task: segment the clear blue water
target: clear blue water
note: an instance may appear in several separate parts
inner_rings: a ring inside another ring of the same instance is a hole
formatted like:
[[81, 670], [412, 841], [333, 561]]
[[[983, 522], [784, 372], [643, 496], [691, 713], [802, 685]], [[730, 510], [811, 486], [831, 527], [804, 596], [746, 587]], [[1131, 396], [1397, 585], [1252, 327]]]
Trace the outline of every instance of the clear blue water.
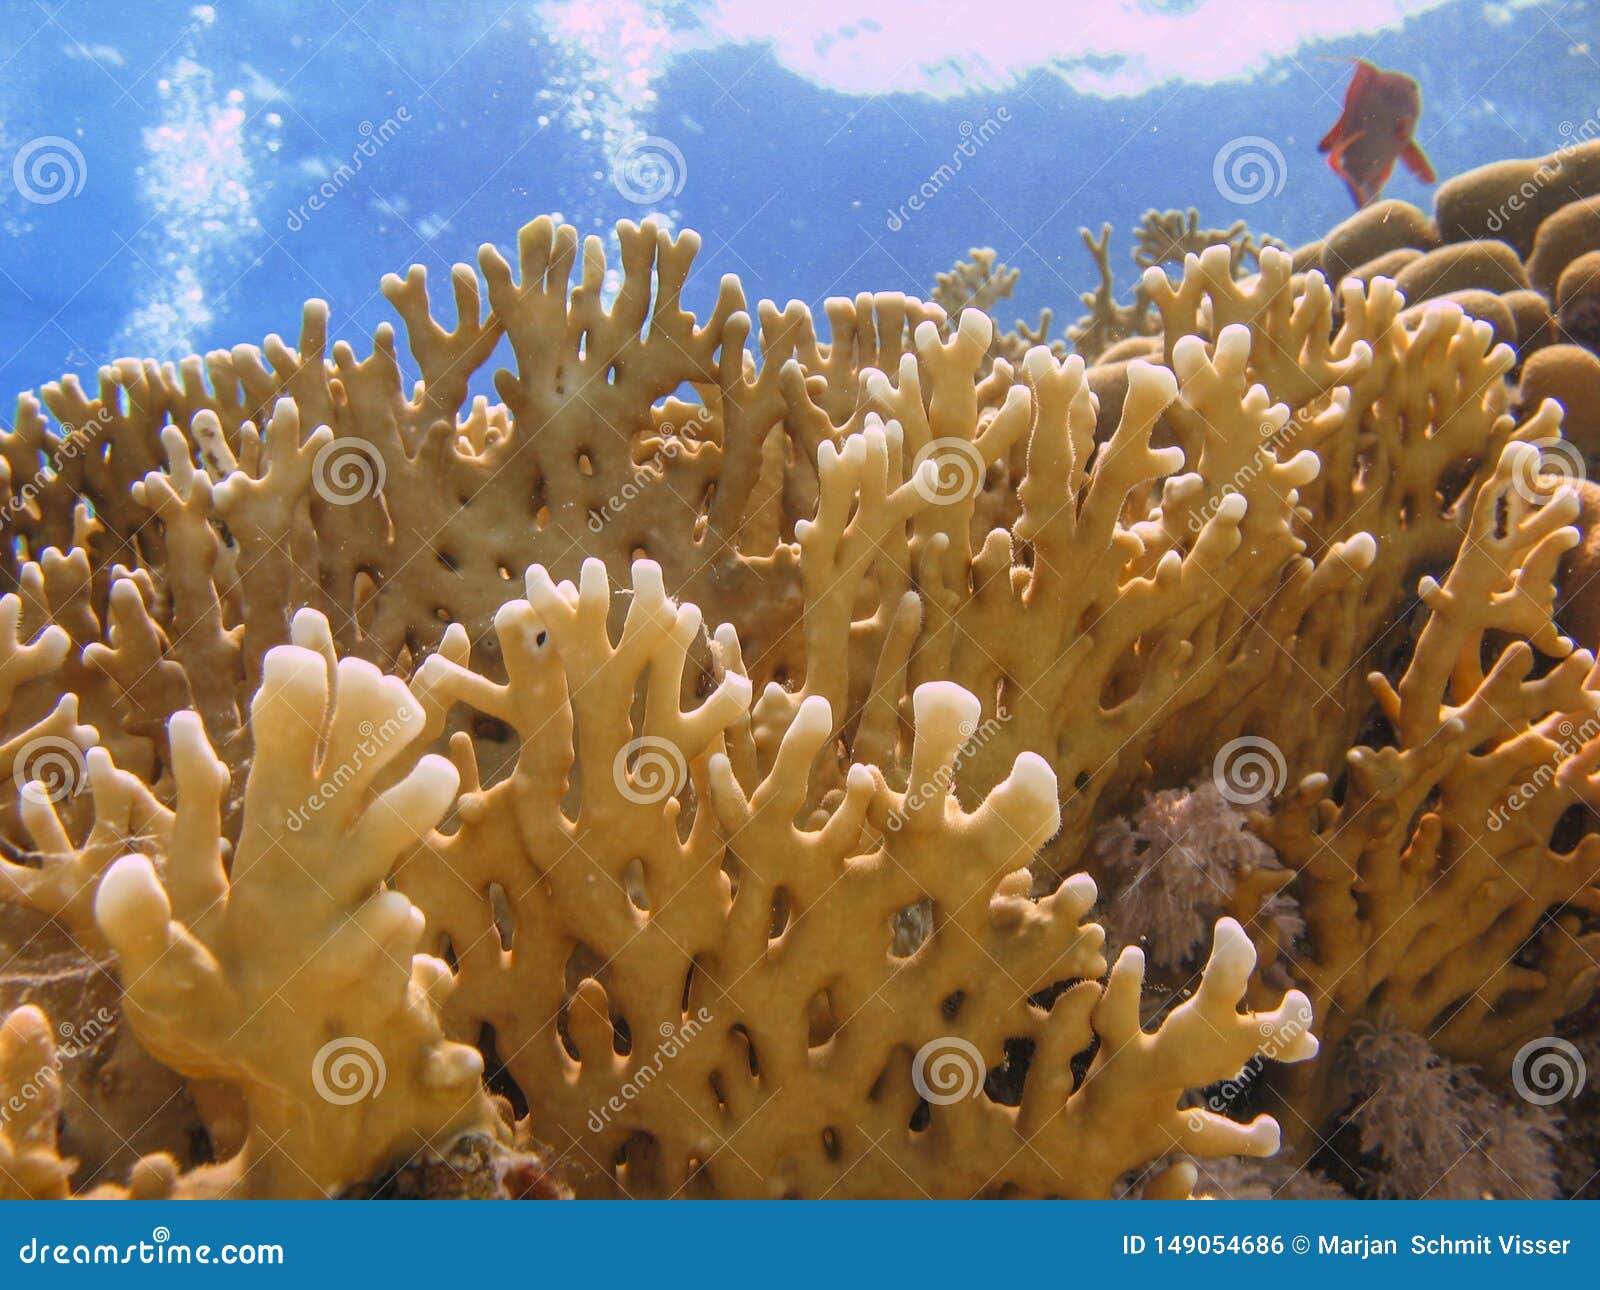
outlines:
[[[921, 292], [969, 246], [988, 244], [1023, 271], [1016, 314], [1050, 304], [1068, 322], [1095, 276], [1077, 229], [1112, 221], [1124, 289], [1131, 283], [1128, 230], [1146, 208], [1197, 205], [1208, 225], [1243, 219], [1292, 243], [1310, 239], [1350, 213], [1351, 199], [1314, 148], [1336, 116], [1355, 55], [1416, 76], [1425, 97], [1419, 136], [1442, 177], [1496, 158], [1550, 153], [1600, 114], [1600, 5], [1354, 0], [1183, 0], [997, 7], [980, 30], [959, 6], [846, 5], [654, 4], [417, 3], [118, 3], [9, 3], [0, 37], [0, 221], [0, 377], [14, 391], [127, 354], [167, 358], [296, 331], [305, 297], [332, 301], [334, 331], [365, 351], [372, 328], [392, 314], [376, 288], [382, 274], [422, 262], [435, 280], [487, 240], [510, 250], [519, 224], [553, 211], [590, 233], [653, 213], [706, 239], [686, 298], [706, 309], [724, 272], [740, 274], [749, 297], [808, 301], [875, 288]], [[1260, 200], [1230, 201], [1213, 180], [1218, 151], [1246, 135], [1269, 141], [1283, 160]], [[917, 213], [890, 219], [968, 140], [970, 153]], [[617, 155], [644, 137], [669, 170], [615, 173]], [[1427, 206], [1429, 189], [1399, 172], [1387, 193]], [[637, 202], [641, 184], [677, 190]]]

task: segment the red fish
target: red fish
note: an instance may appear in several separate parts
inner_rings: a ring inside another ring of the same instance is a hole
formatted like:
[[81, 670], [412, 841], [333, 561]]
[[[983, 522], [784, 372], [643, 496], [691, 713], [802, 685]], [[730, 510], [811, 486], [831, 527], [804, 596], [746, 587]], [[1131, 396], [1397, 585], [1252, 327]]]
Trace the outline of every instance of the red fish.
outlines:
[[1397, 157], [1420, 182], [1435, 183], [1435, 171], [1413, 136], [1421, 108], [1420, 88], [1416, 80], [1402, 73], [1382, 70], [1364, 59], [1357, 59], [1339, 120], [1318, 145], [1319, 152], [1327, 153], [1330, 168], [1344, 180], [1359, 209], [1377, 199], [1393, 172]]

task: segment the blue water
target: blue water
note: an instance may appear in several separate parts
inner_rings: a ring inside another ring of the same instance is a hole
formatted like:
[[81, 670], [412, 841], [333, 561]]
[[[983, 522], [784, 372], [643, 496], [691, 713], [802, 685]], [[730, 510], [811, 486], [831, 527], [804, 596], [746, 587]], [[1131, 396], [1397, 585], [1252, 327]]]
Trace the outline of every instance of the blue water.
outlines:
[[[707, 309], [723, 272], [740, 274], [748, 296], [810, 302], [875, 288], [921, 292], [970, 245], [990, 244], [1023, 271], [1015, 315], [1055, 305], [1060, 328], [1096, 281], [1077, 229], [1112, 221], [1123, 290], [1132, 284], [1128, 229], [1146, 208], [1197, 205], [1206, 224], [1248, 223], [1296, 244], [1349, 214], [1351, 199], [1314, 148], [1337, 114], [1354, 55], [1415, 75], [1425, 98], [1419, 137], [1442, 177], [1495, 158], [1551, 152], [1600, 113], [1600, 3], [1438, 4], [1410, 18], [1307, 43], [1292, 34], [1339, 4], [1210, 5], [1215, 55], [1281, 21], [1280, 53], [1230, 80], [1162, 79], [1140, 93], [1109, 98], [1047, 64], [975, 78], [962, 66], [927, 79], [932, 93], [840, 89], [795, 69], [776, 43], [728, 43], [697, 32], [702, 5], [620, 5], [645, 21], [643, 42], [568, 39], [574, 7], [482, 0], [451, 4], [163, 3], [9, 3], [0, 49], [0, 222], [0, 382], [14, 391], [127, 354], [165, 358], [296, 332], [305, 297], [331, 300], [334, 331], [365, 351], [372, 328], [392, 315], [376, 288], [382, 274], [422, 262], [440, 285], [447, 267], [491, 240], [509, 251], [520, 223], [556, 211], [587, 233], [658, 210], [676, 227], [700, 230], [706, 243], [685, 296], [692, 308]], [[1282, 155], [1281, 188], [1256, 201], [1227, 201], [1212, 178], [1217, 151], [1243, 135], [1267, 139]], [[654, 203], [630, 201], [612, 176], [616, 150], [638, 134], [668, 142], [675, 192]], [[68, 142], [67, 191], [50, 201], [27, 200], [17, 183], [16, 158], [41, 138]], [[889, 216], [975, 136], [958, 173], [896, 230]], [[357, 155], [362, 165], [312, 211], [307, 199]], [[1387, 193], [1427, 205], [1429, 189], [1399, 172]], [[1194, 5], [1150, 2], [1121, 8], [1151, 21]], [[995, 8], [995, 24], [1033, 21], [1028, 4]], [[943, 32], [978, 60], [986, 35]]]

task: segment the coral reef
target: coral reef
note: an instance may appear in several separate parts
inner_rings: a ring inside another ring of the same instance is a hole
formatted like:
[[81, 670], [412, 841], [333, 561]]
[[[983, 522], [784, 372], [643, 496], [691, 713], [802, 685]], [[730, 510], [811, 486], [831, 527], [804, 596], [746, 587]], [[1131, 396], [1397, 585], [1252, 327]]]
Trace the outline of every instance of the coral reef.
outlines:
[[[826, 302], [826, 340], [804, 306], [748, 305], [730, 276], [704, 320], [682, 306], [699, 239], [624, 223], [614, 296], [601, 241], [544, 218], [451, 272], [455, 325], [436, 319], [422, 268], [382, 283], [405, 331], [379, 327], [368, 356], [328, 337], [328, 305], [308, 303], [299, 335], [166, 364], [128, 359], [25, 395], [0, 443], [0, 765], [17, 790], [0, 803], [0, 1106], [0, 1187], [23, 1195], [962, 1196], [1553, 1194], [1585, 1129], [1517, 1104], [1530, 1044], [1590, 1044], [1600, 938], [1600, 642], [1586, 463], [1595, 451], [1593, 264], [1600, 150], [1587, 145], [1442, 184], [1434, 215], [1381, 201], [1299, 250], [1179, 211], [1145, 216], [1132, 302], [1115, 300], [1107, 231], [1085, 236], [1102, 280], [1067, 338], [991, 320], [1018, 275], [981, 249], [923, 300], [888, 292]], [[1509, 1181], [1410, 1133], [1476, 1122]], [[52, 1041], [105, 1007], [92, 1055]], [[137, 1120], [119, 1081], [160, 1099]]]

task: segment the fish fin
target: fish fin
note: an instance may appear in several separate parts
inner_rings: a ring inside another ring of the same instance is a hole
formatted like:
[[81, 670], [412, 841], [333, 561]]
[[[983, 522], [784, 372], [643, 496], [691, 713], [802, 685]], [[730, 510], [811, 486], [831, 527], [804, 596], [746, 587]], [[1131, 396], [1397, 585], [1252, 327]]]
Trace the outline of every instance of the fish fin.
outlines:
[[1361, 188], [1358, 200], [1361, 207], [1365, 207], [1378, 199], [1382, 194], [1393, 173], [1394, 165], [1392, 159], [1385, 167], [1372, 177], [1367, 185]]
[[1355, 69], [1347, 88], [1340, 117], [1318, 145], [1318, 151], [1325, 153], [1335, 147], [1353, 115], [1353, 109], [1361, 95], [1367, 92], [1380, 74], [1375, 65], [1360, 57], [1340, 60], [1354, 63]]
[[1399, 153], [1399, 158], [1413, 175], [1422, 182], [1431, 184], [1436, 182], [1437, 176], [1429, 160], [1419, 145], [1413, 140], [1409, 141]]
[[1350, 147], [1365, 136], [1366, 131], [1357, 131], [1347, 135], [1343, 135], [1335, 141], [1329, 153], [1328, 163], [1332, 170], [1344, 177], [1345, 173], [1343, 165], [1343, 156]]

